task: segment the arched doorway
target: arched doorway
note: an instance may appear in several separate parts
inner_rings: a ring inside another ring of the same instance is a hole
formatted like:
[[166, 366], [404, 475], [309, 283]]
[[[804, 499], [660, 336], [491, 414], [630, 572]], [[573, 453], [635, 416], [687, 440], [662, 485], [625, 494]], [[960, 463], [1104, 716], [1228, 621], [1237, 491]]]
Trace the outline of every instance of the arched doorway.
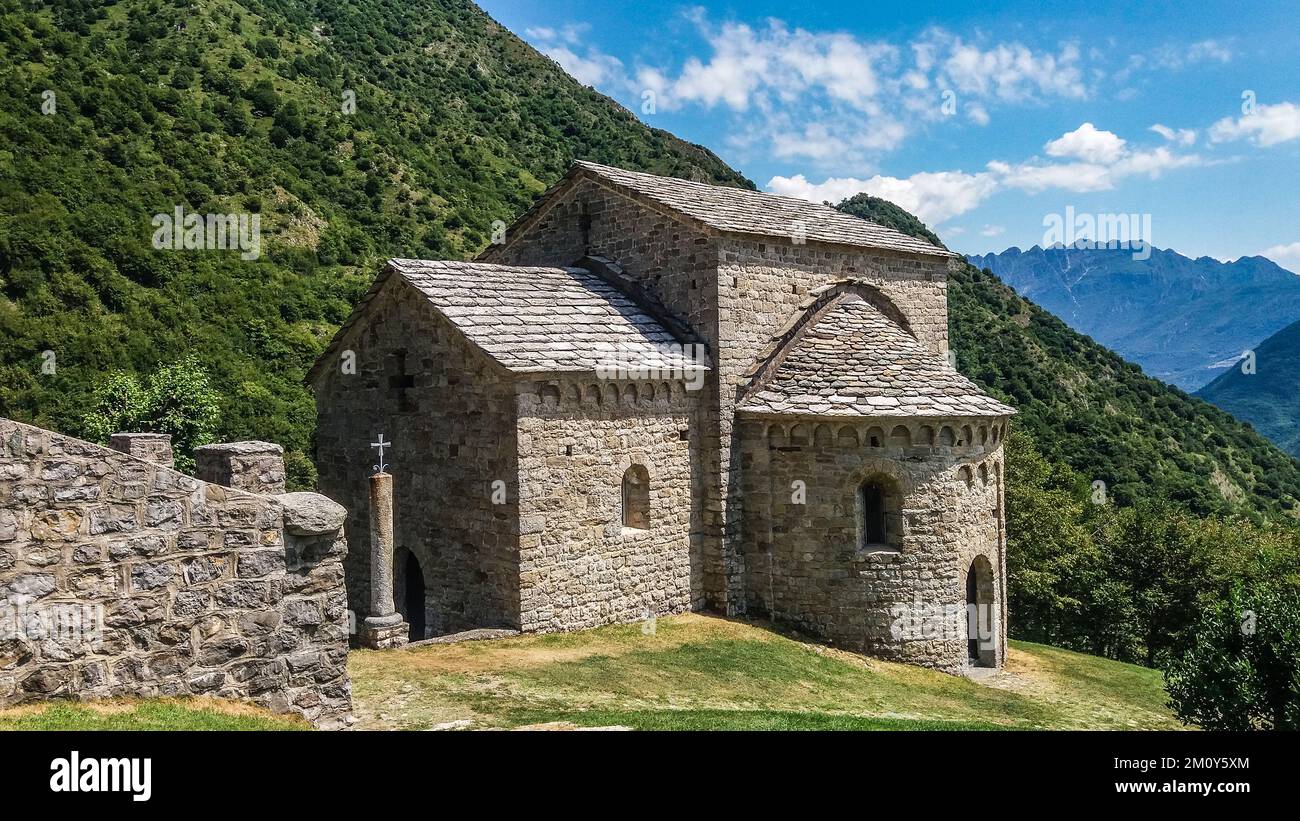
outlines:
[[412, 642], [426, 638], [425, 599], [425, 584], [421, 567], [413, 553], [408, 552], [404, 563], [403, 608], [403, 613], [410, 627], [409, 637]]
[[966, 596], [968, 629], [967, 658], [970, 666], [981, 667], [995, 667], [997, 662], [997, 647], [999, 638], [998, 617], [994, 604], [994, 592], [992, 566], [988, 559], [981, 555], [974, 559], [966, 575]]

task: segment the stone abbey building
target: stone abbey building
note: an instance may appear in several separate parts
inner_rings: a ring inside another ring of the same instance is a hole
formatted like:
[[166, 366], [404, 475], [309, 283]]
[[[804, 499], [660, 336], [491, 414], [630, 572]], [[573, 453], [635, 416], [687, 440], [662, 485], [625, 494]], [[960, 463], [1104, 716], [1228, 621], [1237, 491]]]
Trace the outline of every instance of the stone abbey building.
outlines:
[[317, 451], [321, 492], [347, 506], [349, 604], [363, 617], [369, 588], [367, 482], [379, 433], [394, 444], [385, 457], [394, 479], [394, 598], [416, 638], [478, 628], [562, 631], [697, 609], [769, 619], [847, 648], [954, 672], [969, 665], [1000, 666], [1005, 652], [1006, 584], [1002, 446], [1012, 409], [987, 396], [949, 365], [946, 281], [955, 255], [919, 239], [811, 202], [579, 162], [475, 262], [391, 260], [311, 373], [319, 408]]

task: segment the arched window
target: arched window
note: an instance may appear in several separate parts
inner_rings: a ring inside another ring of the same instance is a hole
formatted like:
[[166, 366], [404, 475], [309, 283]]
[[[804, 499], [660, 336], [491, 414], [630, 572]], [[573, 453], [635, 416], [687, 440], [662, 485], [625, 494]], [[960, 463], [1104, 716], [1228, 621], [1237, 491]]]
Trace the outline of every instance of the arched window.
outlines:
[[645, 530], [649, 528], [649, 476], [645, 466], [633, 464], [625, 471], [622, 481], [622, 523], [625, 528]]
[[856, 501], [859, 535], [859, 548], [866, 550], [897, 549], [901, 543], [901, 534], [898, 493], [893, 481], [883, 476], [870, 477], [859, 487]]

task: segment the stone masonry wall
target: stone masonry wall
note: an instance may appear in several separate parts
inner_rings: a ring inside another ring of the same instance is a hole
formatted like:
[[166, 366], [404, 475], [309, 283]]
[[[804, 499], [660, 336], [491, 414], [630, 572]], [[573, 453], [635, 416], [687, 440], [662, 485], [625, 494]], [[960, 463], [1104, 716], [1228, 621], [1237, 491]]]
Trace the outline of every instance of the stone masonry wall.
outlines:
[[857, 278], [876, 285], [903, 310], [919, 339], [942, 356], [947, 351], [946, 260], [816, 243], [795, 244], [792, 238], [751, 239], [715, 235], [663, 209], [626, 195], [587, 177], [556, 194], [548, 210], [522, 232], [483, 252], [482, 260], [523, 265], [569, 265], [588, 252], [612, 259], [700, 335], [718, 361], [699, 407], [698, 434], [703, 485], [695, 490], [701, 509], [694, 531], [700, 544], [703, 591], [695, 591], [694, 603], [730, 613], [743, 612], [743, 556], [737, 541], [743, 516], [742, 477], [732, 471], [733, 425], [739, 380], [761, 349], [798, 309], [810, 290], [838, 279]]
[[315, 493], [260, 496], [198, 481], [167, 467], [86, 442], [0, 418], [0, 704], [48, 697], [86, 698], [203, 695], [249, 700], [281, 712], [297, 712], [323, 727], [340, 727], [350, 721], [351, 693], [346, 667], [348, 628], [341, 559], [348, 549], [341, 533], [342, 509]]
[[[1002, 439], [1006, 423], [971, 420], [943, 423], [920, 420], [795, 420], [745, 417], [741, 431], [745, 505], [743, 532], [746, 601], [751, 614], [762, 614], [849, 649], [956, 673], [967, 664], [966, 573], [978, 555], [989, 562], [981, 594], [991, 599], [994, 638], [980, 663], [999, 666], [1005, 654], [1005, 567], [1001, 520]], [[871, 476], [891, 477], [898, 493], [886, 505], [892, 527], [900, 529], [895, 550], [863, 549], [859, 543], [858, 488]], [[800, 504], [797, 481], [805, 494]]]
[[[719, 321], [724, 342], [715, 364], [720, 395], [722, 441], [736, 443], [732, 436], [732, 422], [741, 379], [765, 345], [799, 310], [813, 289], [841, 279], [857, 279], [878, 287], [904, 314], [918, 340], [943, 358], [947, 352], [947, 260], [827, 245], [819, 243], [794, 244], [790, 239], [778, 238], [764, 241], [729, 237], [721, 241], [719, 268]], [[730, 598], [739, 598], [738, 588], [745, 571], [737, 541], [743, 515], [743, 499], [737, 492], [745, 478], [731, 475], [732, 465], [724, 448], [721, 479], [734, 503], [728, 505], [725, 519], [724, 562], [729, 571], [727, 583]]]
[[[519, 385], [521, 626], [525, 630], [572, 630], [690, 610], [693, 568], [690, 533], [692, 444], [687, 434], [698, 397], [680, 382], [604, 381], [560, 379]], [[644, 466], [649, 478], [648, 528], [623, 527], [622, 484], [625, 472], [633, 465]]]
[[[385, 453], [388, 472], [394, 476], [395, 603], [408, 620], [404, 571], [408, 554], [418, 560], [425, 587], [425, 637], [481, 627], [517, 627], [519, 604], [517, 540], [517, 481], [514, 391], [506, 373], [478, 351], [471, 350], [461, 334], [437, 316], [423, 295], [394, 275], [372, 301], [370, 316], [342, 341], [340, 361], [321, 371], [315, 386], [318, 414], [316, 455], [320, 490], [348, 507], [347, 533], [351, 549], [346, 567], [349, 603], [359, 619], [369, 613], [369, 478], [377, 461], [377, 451], [369, 446], [381, 432], [392, 445]], [[501, 504], [494, 501], [493, 482], [504, 482]], [[354, 358], [355, 374], [342, 372], [349, 351]]]
[[[480, 257], [486, 261], [518, 265], [572, 265], [588, 253], [614, 260], [676, 318], [690, 326], [713, 354], [719, 349], [716, 278], [717, 240], [675, 214], [643, 206], [592, 179], [583, 179], [556, 196], [548, 211], [524, 232], [507, 235], [504, 245], [490, 246]], [[698, 582], [692, 589], [693, 607], [725, 608], [721, 595], [724, 577], [721, 547], [724, 505], [720, 488], [721, 447], [717, 387], [711, 372], [696, 405], [696, 421], [691, 427], [699, 469], [694, 477], [693, 496], [701, 502], [693, 506], [692, 537], [696, 543], [693, 553], [700, 565], [692, 575]], [[589, 219], [585, 245], [581, 222], [584, 212]]]

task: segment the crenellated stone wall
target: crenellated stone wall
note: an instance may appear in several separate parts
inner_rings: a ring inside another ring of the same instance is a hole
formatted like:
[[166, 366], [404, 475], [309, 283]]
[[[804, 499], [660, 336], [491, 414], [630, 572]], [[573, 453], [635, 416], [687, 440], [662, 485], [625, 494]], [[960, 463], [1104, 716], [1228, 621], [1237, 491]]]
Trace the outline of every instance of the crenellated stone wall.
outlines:
[[[1001, 529], [1004, 420], [822, 419], [761, 418], [745, 415], [741, 427], [745, 504], [743, 531], [746, 609], [849, 649], [956, 673], [967, 665], [966, 578], [973, 563], [982, 556], [979, 602], [991, 606], [982, 615], [993, 633], [978, 663], [999, 667], [1005, 654], [1005, 541]], [[858, 490], [867, 479], [884, 479], [894, 492], [885, 504], [890, 529], [897, 528], [889, 545], [862, 544]]]
[[[518, 397], [520, 462], [520, 625], [523, 630], [572, 630], [690, 610], [693, 590], [698, 587], [699, 562], [691, 560], [691, 487], [699, 484], [689, 431], [699, 393], [687, 390], [683, 381], [669, 382], [557, 379], [520, 384]], [[622, 488], [625, 474], [636, 465], [646, 471], [649, 498], [644, 528], [624, 526]]]
[[346, 668], [349, 625], [343, 582], [343, 508], [316, 493], [259, 495], [193, 479], [165, 465], [20, 423], [0, 418], [0, 704], [32, 699], [207, 695], [255, 702], [278, 712], [297, 712], [321, 727], [338, 728], [350, 722], [351, 690]]
[[199, 446], [195, 450], [195, 474], [201, 480], [257, 494], [280, 494], [285, 492], [286, 482], [283, 447], [272, 443], [256, 441], [244, 441]]

